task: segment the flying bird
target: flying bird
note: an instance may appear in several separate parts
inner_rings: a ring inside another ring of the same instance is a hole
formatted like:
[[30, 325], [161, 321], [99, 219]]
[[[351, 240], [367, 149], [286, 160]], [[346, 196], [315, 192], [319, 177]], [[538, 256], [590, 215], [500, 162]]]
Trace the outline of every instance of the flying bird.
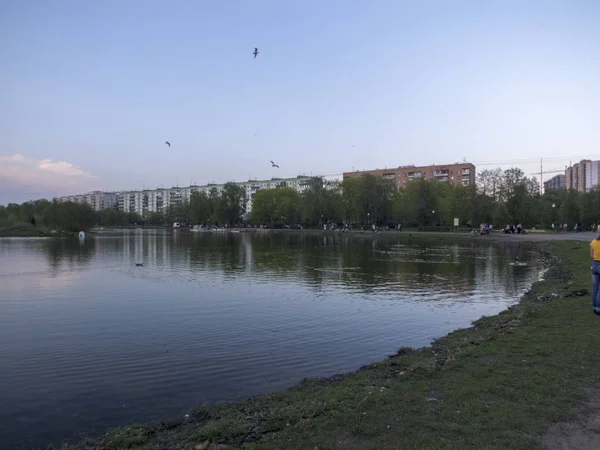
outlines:
[[272, 165], [272, 167], [276, 167], [279, 168], [279, 166], [272, 161], [270, 161]]
[[255, 48], [254, 53], [253, 51], [254, 56], [254, 60], [256, 58], [259, 53], [258, 48]]
[[164, 143], [170, 147], [171, 146], [170, 142], [167, 141]]

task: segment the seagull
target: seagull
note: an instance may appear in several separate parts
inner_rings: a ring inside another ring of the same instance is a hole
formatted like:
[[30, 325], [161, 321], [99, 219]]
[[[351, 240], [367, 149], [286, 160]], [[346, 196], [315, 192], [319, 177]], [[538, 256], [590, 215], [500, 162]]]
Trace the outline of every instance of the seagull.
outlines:
[[272, 161], [270, 161], [272, 165], [272, 167], [276, 167], [279, 168], [279, 166]]
[[258, 49], [256, 47], [253, 53], [254, 55], [254, 60], [256, 57], [259, 53]]
[[170, 147], [172, 145], [167, 141], [164, 143]]

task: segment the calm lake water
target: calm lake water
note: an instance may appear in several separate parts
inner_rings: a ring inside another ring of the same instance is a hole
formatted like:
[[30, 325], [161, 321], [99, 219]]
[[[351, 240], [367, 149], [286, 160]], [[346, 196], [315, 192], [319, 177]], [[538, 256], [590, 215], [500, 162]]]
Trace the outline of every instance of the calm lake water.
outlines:
[[[89, 235], [83, 244], [76, 239], [0, 239], [0, 448], [30, 448], [87, 434], [103, 433], [108, 427], [181, 415], [199, 403], [242, 398], [289, 387], [302, 379], [349, 371], [383, 358], [401, 346], [421, 346], [484, 315], [495, 314], [513, 303], [540, 274], [533, 261], [526, 268], [510, 265], [517, 254], [525, 262], [535, 257], [527, 248], [469, 241], [449, 245], [442, 240], [420, 241], [293, 233], [225, 234], [172, 231], [132, 230]], [[307, 264], [317, 270], [303, 270]]]

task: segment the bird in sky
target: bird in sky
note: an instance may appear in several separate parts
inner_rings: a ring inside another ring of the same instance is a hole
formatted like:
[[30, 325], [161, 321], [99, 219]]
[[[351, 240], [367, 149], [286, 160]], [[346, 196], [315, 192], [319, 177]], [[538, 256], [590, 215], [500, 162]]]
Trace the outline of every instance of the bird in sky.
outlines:
[[259, 53], [258, 48], [255, 48], [254, 53], [253, 51], [254, 56], [254, 60], [256, 58]]
[[276, 167], [279, 168], [279, 166], [272, 161], [270, 161], [272, 165], [272, 167]]
[[170, 147], [171, 146], [170, 142], [167, 141], [164, 143]]

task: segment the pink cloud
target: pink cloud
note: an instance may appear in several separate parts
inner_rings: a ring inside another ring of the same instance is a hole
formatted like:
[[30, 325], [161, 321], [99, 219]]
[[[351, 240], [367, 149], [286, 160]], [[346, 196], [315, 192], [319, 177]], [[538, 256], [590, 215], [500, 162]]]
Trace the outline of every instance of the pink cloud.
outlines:
[[17, 153], [12, 155], [0, 155], [0, 179], [14, 183], [18, 183], [44, 189], [50, 189], [56, 191], [78, 189], [91, 190], [89, 184], [95, 177], [90, 173], [71, 163], [64, 161], [53, 161], [49, 159], [39, 159], [32, 157], [22, 155]]

